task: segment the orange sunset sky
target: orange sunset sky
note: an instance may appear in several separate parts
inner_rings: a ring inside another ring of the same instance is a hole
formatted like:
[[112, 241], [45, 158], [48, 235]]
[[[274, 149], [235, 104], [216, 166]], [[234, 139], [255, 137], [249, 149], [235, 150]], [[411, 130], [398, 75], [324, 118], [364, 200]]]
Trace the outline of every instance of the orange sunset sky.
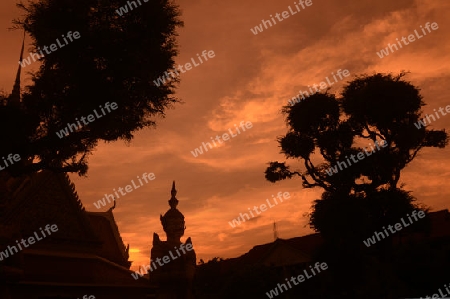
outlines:
[[[179, 30], [180, 55], [176, 58], [176, 64], [185, 64], [204, 50], [214, 50], [215, 57], [183, 74], [176, 95], [185, 102], [166, 112], [166, 118], [157, 119], [157, 127], [138, 131], [130, 145], [121, 141], [108, 144], [100, 144], [89, 160], [88, 177], [70, 176], [87, 211], [105, 211], [108, 207], [97, 210], [93, 204], [115, 188], [124, 187], [139, 174], [154, 172], [156, 179], [118, 199], [114, 214], [124, 242], [129, 244], [133, 270], [144, 263], [148, 265], [153, 231], [166, 239], [158, 216], [167, 212], [172, 180], [176, 180], [180, 211], [184, 214], [187, 228], [182, 241], [191, 236], [198, 259], [208, 260], [216, 256], [225, 258], [236, 257], [246, 252], [256, 245], [273, 241], [272, 224], [277, 221], [279, 238], [289, 238], [312, 233], [303, 214], [309, 211], [312, 201], [320, 196], [322, 189], [303, 189], [299, 178], [273, 184], [265, 180], [264, 173], [269, 161], [285, 161], [275, 139], [288, 131], [280, 108], [300, 90], [306, 91], [308, 85], [318, 84], [338, 69], [349, 69], [350, 77], [333, 85], [330, 92], [339, 93], [344, 82], [362, 73], [411, 71], [406, 79], [419, 88], [426, 104], [423, 111], [427, 113], [450, 104], [448, 93], [450, 74], [450, 2], [446, 0], [340, 0], [312, 0], [313, 5], [256, 35], [249, 30], [276, 13], [280, 13], [295, 5], [293, 0], [251, 0], [235, 1], [178, 0], [186, 27]], [[402, 173], [400, 183], [421, 202], [436, 210], [448, 208], [450, 171], [450, 146], [445, 149], [425, 148]], [[15, 6], [16, 0], [1, 0], [0, 5], [0, 89], [7, 93], [11, 92], [18, 63], [22, 32], [8, 30], [12, 20], [22, 14]], [[228, 223], [250, 207], [260, 205], [280, 191], [290, 193], [292, 198], [233, 229]], [[251, 121], [254, 127], [196, 158], [190, 152], [214, 136], [222, 134], [242, 121]], [[438, 29], [381, 59], [375, 54], [390, 43], [419, 29], [427, 22], [437, 22]], [[450, 116], [445, 116], [430, 125], [435, 129], [450, 128]], [[28, 72], [36, 68], [37, 62], [24, 69], [22, 86], [30, 83]]]

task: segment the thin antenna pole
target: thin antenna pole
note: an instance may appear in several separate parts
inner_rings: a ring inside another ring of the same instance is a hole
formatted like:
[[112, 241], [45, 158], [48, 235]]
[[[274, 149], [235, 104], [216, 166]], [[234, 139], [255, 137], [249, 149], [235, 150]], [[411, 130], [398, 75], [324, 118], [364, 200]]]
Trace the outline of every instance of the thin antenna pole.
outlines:
[[274, 220], [273, 225], [274, 242], [275, 241], [278, 239], [278, 234], [276, 222]]

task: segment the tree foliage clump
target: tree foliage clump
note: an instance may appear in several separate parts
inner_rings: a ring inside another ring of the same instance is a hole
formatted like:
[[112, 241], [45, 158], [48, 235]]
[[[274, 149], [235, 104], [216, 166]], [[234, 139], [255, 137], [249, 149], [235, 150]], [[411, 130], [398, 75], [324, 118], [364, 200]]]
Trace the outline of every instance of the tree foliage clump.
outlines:
[[[87, 170], [87, 157], [100, 141], [132, 140], [134, 131], [156, 125], [155, 116], [165, 116], [165, 110], [178, 101], [173, 95], [178, 80], [174, 79], [158, 87], [153, 81], [164, 74], [166, 70], [173, 68], [174, 58], [178, 53], [176, 40], [177, 28], [183, 26], [178, 6], [167, 0], [149, 1], [121, 16], [115, 11], [127, 3], [118, 0], [41, 0], [19, 5], [25, 12], [24, 18], [15, 21], [16, 27], [24, 29], [33, 39], [31, 53], [40, 53], [44, 46], [57, 45], [57, 38], [63, 46], [39, 59], [40, 66], [38, 71], [32, 75], [32, 84], [26, 87], [20, 105], [13, 105], [8, 98], [5, 106], [0, 106], [0, 139], [8, 141], [2, 143], [1, 154], [18, 153], [25, 163], [11, 167], [10, 172], [17, 174], [33, 172], [43, 169], [50, 169], [84, 175]], [[107, 103], [116, 102], [119, 108], [60, 139], [56, 134], [70, 123], [75, 124], [83, 117], [93, 114], [95, 109], [101, 116], [101, 108]], [[63, 41], [69, 31], [79, 32], [80, 37], [67, 44]]]

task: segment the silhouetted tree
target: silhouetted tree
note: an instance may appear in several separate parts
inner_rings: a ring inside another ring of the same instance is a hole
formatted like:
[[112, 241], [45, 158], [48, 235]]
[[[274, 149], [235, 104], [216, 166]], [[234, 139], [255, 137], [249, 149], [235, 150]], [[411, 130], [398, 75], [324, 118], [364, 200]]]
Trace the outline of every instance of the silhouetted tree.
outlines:
[[[121, 139], [130, 142], [135, 131], [150, 126], [155, 126], [155, 116], [164, 116], [165, 110], [180, 101], [173, 96], [178, 77], [158, 86], [153, 82], [174, 66], [174, 58], [177, 54], [176, 29], [183, 25], [178, 7], [169, 0], [143, 1], [140, 6], [121, 16], [115, 11], [128, 2], [120, 0], [43, 0], [19, 5], [25, 12], [24, 18], [15, 21], [16, 27], [25, 29], [33, 40], [32, 52], [40, 53], [44, 46], [48, 47], [58, 39], [64, 46], [40, 58], [40, 68], [32, 77], [33, 85], [27, 86], [20, 105], [9, 104], [0, 107], [0, 138], [2, 142], [1, 155], [19, 154], [25, 163], [7, 168], [13, 175], [47, 169], [85, 174], [87, 170], [87, 157], [100, 141], [110, 142]], [[55, 133], [93, 113], [94, 108], [101, 117], [83, 126], [78, 130], [60, 139]], [[117, 103], [118, 108], [102, 116], [100, 105], [104, 108], [106, 102]], [[67, 35], [68, 31], [79, 32], [79, 38], [69, 42]], [[68, 44], [64, 45], [63, 34]]]
[[[342, 236], [346, 233], [359, 238], [376, 225], [405, 216], [408, 211], [417, 207], [413, 204], [414, 198], [408, 193], [399, 189], [397, 185], [401, 171], [417, 154], [424, 147], [445, 147], [448, 142], [448, 136], [445, 130], [429, 130], [424, 127], [418, 129], [414, 124], [421, 119], [421, 107], [425, 105], [417, 88], [402, 79], [405, 73], [394, 76], [379, 73], [371, 76], [361, 75], [346, 85], [339, 98], [327, 93], [316, 93], [292, 106], [284, 106], [283, 111], [287, 116], [288, 133], [278, 139], [283, 154], [288, 158], [303, 161], [304, 170], [293, 170], [283, 162], [271, 162], [265, 173], [266, 179], [272, 182], [300, 176], [304, 188], [322, 187], [325, 191], [321, 199], [314, 203], [309, 224], [316, 230], [331, 236], [337, 232]], [[340, 169], [336, 166], [340, 161]], [[342, 227], [348, 227], [344, 232]], [[383, 141], [387, 144], [384, 148]]]
[[[335, 298], [397, 298], [408, 289], [415, 289], [398, 261], [398, 250], [392, 250], [392, 243], [385, 240], [368, 249], [361, 242], [377, 231], [382, 231], [382, 226], [397, 223], [413, 209], [427, 209], [415, 203], [415, 199], [410, 193], [397, 186], [401, 172], [416, 156], [423, 147], [444, 148], [448, 143], [449, 138], [445, 130], [429, 130], [425, 127], [417, 128], [415, 124], [422, 118], [421, 108], [425, 105], [418, 89], [403, 79], [405, 72], [395, 76], [378, 73], [372, 76], [362, 75], [347, 84], [339, 97], [326, 93], [316, 93], [292, 106], [283, 107], [283, 111], [287, 116], [288, 133], [278, 139], [283, 154], [288, 158], [303, 162], [303, 169], [292, 170], [285, 162], [270, 162], [265, 174], [266, 179], [272, 182], [300, 176], [304, 188], [322, 187], [324, 191], [320, 199], [314, 201], [310, 215], [310, 226], [322, 234], [326, 241], [320, 252], [321, 259], [329, 263], [333, 283], [325, 286], [343, 295]], [[427, 220], [410, 228], [427, 230]], [[393, 292], [393, 285], [402, 286]]]

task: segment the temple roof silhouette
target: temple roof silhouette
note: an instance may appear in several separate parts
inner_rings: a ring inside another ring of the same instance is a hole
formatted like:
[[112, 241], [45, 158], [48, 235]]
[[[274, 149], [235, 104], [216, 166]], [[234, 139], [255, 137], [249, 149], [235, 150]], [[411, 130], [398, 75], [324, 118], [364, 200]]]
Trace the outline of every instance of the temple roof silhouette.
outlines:
[[5, 226], [16, 230], [14, 239], [31, 237], [41, 226], [57, 224], [58, 231], [19, 252], [24, 256], [25, 264], [16, 266], [23, 269], [23, 276], [19, 279], [19, 284], [30, 285], [40, 284], [47, 285], [62, 285], [123, 288], [126, 290], [138, 288], [148, 288], [148, 280], [143, 279], [135, 280], [131, 275], [128, 249], [123, 242], [113, 214], [113, 208], [103, 212], [86, 212], [79, 198], [74, 186], [67, 174], [43, 171], [19, 178], [9, 178], [6, 183], [8, 196], [6, 208], [3, 212], [2, 222]]

